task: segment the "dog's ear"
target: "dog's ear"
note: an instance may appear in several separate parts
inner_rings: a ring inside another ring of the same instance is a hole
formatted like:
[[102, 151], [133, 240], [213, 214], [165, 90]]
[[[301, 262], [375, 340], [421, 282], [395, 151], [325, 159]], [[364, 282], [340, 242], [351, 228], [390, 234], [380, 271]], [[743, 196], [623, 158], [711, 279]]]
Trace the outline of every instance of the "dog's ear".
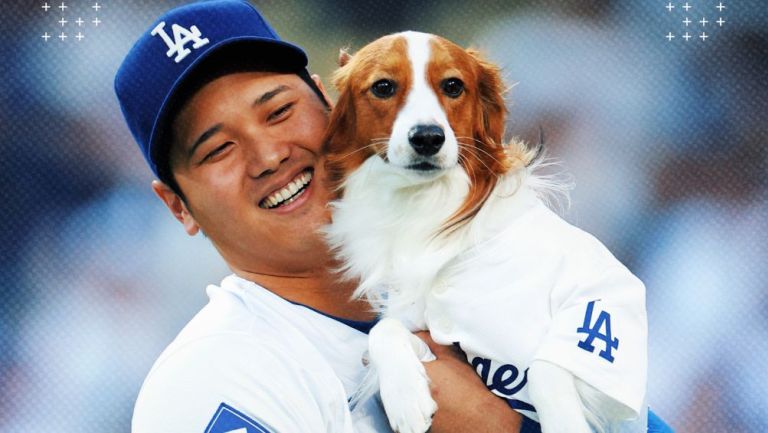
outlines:
[[338, 189], [347, 170], [346, 166], [348, 162], [344, 156], [350, 153], [350, 147], [355, 144], [356, 120], [355, 109], [348, 68], [343, 67], [334, 72], [333, 83], [339, 93], [339, 97], [332, 111], [323, 141], [324, 145], [323, 152], [327, 158], [326, 164], [331, 190]]
[[344, 49], [343, 48], [339, 50], [338, 64], [339, 68], [344, 66], [348, 63], [352, 56]]
[[[466, 50], [477, 62], [479, 67], [478, 76], [479, 93], [480, 103], [482, 107], [481, 125], [476, 125], [483, 130], [475, 130], [476, 134], [491, 140], [494, 145], [501, 145], [504, 134], [506, 117], [507, 112], [503, 96], [505, 90], [500, 68], [496, 65], [488, 61], [476, 50], [472, 49]], [[479, 139], [482, 137], [475, 137]]]
[[463, 164], [471, 179], [469, 191], [465, 200], [461, 207], [441, 228], [441, 232], [450, 232], [476, 215], [491, 194], [499, 176], [509, 170], [509, 160], [503, 142], [506, 114], [506, 108], [503, 97], [504, 86], [499, 67], [487, 61], [475, 50], [469, 49], [467, 53], [474, 58], [478, 65], [478, 96], [480, 108], [480, 112], [473, 126], [473, 132], [476, 146], [480, 148], [481, 152], [475, 152], [465, 158]]
[[348, 140], [354, 136], [355, 130], [355, 109], [352, 96], [348, 74], [342, 69], [336, 71], [333, 79], [334, 85], [340, 94], [331, 114], [325, 137], [325, 152], [336, 153], [344, 149], [341, 148], [348, 145]]

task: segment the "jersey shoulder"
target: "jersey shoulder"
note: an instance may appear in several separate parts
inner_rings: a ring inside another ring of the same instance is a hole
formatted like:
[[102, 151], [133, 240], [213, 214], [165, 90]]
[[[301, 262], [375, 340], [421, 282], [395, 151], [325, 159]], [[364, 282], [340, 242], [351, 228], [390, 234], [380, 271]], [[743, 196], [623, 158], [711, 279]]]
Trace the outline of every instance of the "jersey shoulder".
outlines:
[[278, 325], [271, 323], [268, 316], [256, 314], [237, 294], [215, 287], [209, 289], [210, 302], [190, 321], [154, 364], [141, 389], [134, 410], [132, 429], [134, 433], [152, 432], [231, 431], [244, 428], [248, 431], [320, 431], [348, 431], [350, 423], [344, 390], [325, 360], [304, 339], [287, 338]]
[[496, 244], [497, 250], [511, 250], [512, 256], [529, 255], [537, 257], [538, 265], [534, 269], [565, 272], [574, 276], [590, 278], [593, 273], [609, 268], [623, 266], [601, 241], [589, 232], [571, 224], [540, 201], [517, 220], [512, 223], [498, 238]]

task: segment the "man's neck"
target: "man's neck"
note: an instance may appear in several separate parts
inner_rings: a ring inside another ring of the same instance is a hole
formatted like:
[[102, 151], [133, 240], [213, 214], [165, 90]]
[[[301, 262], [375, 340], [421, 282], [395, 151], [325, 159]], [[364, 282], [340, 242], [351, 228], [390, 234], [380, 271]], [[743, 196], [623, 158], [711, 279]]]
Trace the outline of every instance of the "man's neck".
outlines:
[[375, 315], [366, 301], [360, 300], [351, 300], [351, 296], [356, 286], [355, 282], [342, 281], [337, 274], [326, 272], [313, 273], [309, 275], [275, 275], [245, 271], [233, 268], [235, 274], [242, 278], [256, 283], [289, 301], [307, 306], [332, 316], [359, 321], [369, 321], [375, 319]]

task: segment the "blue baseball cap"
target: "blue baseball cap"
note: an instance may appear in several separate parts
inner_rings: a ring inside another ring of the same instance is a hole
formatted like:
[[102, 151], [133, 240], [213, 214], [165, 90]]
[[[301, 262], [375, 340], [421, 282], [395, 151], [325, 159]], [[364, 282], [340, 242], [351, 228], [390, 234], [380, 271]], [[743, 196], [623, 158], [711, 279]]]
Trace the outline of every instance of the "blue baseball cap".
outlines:
[[256, 9], [244, 0], [215, 0], [195, 3], [171, 10], [160, 17], [137, 41], [126, 56], [115, 77], [115, 89], [123, 114], [130, 129], [153, 173], [160, 178], [159, 165], [167, 150], [162, 142], [165, 125], [171, 114], [174, 99], [183, 95], [185, 84], [212, 54], [234, 49], [237, 57], [258, 59], [260, 64], [267, 64], [280, 70], [296, 72], [305, 71], [308, 57], [300, 47], [281, 40], [277, 34]]

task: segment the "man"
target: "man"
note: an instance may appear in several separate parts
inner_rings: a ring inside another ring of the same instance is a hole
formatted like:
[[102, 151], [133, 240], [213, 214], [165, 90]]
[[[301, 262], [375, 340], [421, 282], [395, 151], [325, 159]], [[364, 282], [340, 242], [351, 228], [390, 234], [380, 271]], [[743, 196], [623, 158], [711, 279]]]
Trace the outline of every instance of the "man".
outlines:
[[[158, 181], [153, 182], [154, 191], [191, 236], [203, 231], [234, 272], [218, 286], [208, 286], [209, 304], [196, 315], [158, 359], [146, 379], [136, 403], [132, 428], [134, 432], [314, 432], [389, 431], [381, 409], [373, 401], [351, 414], [347, 403], [366, 371], [360, 357], [367, 347], [366, 334], [374, 319], [365, 303], [349, 300], [354, 284], [339, 282], [332, 271], [334, 263], [317, 231], [328, 219], [322, 139], [330, 107], [320, 81], [306, 72], [307, 57], [299, 47], [282, 41], [253, 7], [244, 1], [228, 0], [192, 4], [170, 11], [158, 19], [131, 49], [117, 74], [114, 84], [126, 121]], [[519, 431], [520, 417], [487, 390], [469, 366], [450, 350], [431, 345], [439, 359], [426, 364], [439, 408], [432, 431]]]

